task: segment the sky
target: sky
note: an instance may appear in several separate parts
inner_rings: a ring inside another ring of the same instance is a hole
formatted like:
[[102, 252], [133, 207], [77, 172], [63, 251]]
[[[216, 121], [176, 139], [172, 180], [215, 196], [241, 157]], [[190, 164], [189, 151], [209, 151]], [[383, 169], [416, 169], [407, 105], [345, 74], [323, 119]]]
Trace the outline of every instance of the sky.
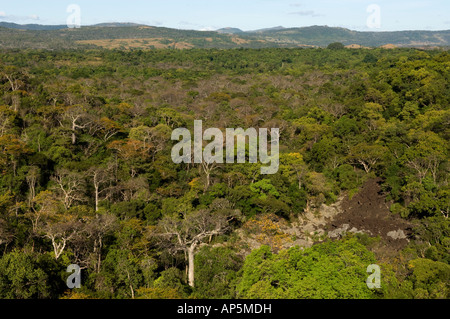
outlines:
[[315, 25], [325, 25], [333, 27], [342, 27], [360, 31], [440, 30], [450, 30], [450, 0], [431, 0], [427, 1], [415, 0], [319, 0], [312, 1], [294, 0], [73, 0], [69, 1], [61, 0], [0, 0], [0, 20], [22, 24], [66, 24], [71, 12], [67, 12], [68, 5], [74, 4], [79, 6], [81, 25], [89, 25], [107, 22], [130, 22], [171, 28], [201, 30], [215, 30], [226, 27], [235, 27], [247, 31], [278, 26], [289, 27], [301, 27]]

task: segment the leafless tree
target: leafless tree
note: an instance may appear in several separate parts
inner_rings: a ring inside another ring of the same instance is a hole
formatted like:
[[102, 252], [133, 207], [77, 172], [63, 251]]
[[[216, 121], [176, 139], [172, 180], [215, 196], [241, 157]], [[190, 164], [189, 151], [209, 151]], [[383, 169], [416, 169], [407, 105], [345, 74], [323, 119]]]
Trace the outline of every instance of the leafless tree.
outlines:
[[18, 71], [15, 67], [11, 66], [4, 66], [0, 68], [0, 77], [6, 79], [9, 84], [10, 88], [12, 92], [12, 102], [13, 109], [16, 113], [20, 106], [20, 98], [19, 93], [25, 86], [25, 82], [26, 74]]
[[130, 178], [129, 180], [125, 181], [119, 185], [117, 185], [121, 187], [121, 194], [124, 201], [129, 201], [135, 199], [138, 194], [143, 194], [141, 193], [146, 192], [148, 197], [149, 196], [150, 196], [149, 188], [147, 179], [142, 176], [138, 176], [140, 177]]
[[4, 244], [8, 245], [12, 240], [14, 236], [12, 232], [10, 231], [9, 227], [9, 223], [3, 219], [0, 218], [0, 245]]
[[72, 239], [70, 244], [75, 257], [75, 262], [83, 268], [91, 267], [98, 273], [100, 272], [101, 266], [103, 243], [105, 236], [116, 228], [117, 224], [117, 219], [114, 215], [108, 214], [97, 214], [97, 215], [86, 220], [81, 231], [76, 234]]
[[[77, 130], [83, 129], [87, 128], [90, 123], [91, 123], [90, 119], [87, 115], [82, 106], [76, 105], [67, 107], [62, 115], [62, 121], [68, 121], [70, 129], [72, 133], [71, 138], [73, 146], [76, 144], [76, 138]], [[64, 124], [60, 121], [60, 125], [64, 127]]]
[[10, 117], [11, 116], [7, 113], [8, 109], [5, 108], [7, 107], [0, 107], [0, 137], [4, 135], [5, 135], [8, 130], [12, 125]]
[[55, 188], [62, 197], [65, 209], [69, 209], [73, 204], [75, 202], [80, 201], [84, 201], [85, 183], [83, 174], [79, 172], [71, 172], [65, 169], [59, 169], [51, 179], [55, 182], [56, 186]]
[[38, 233], [38, 227], [42, 220], [46, 218], [46, 216], [50, 216], [56, 214], [58, 207], [58, 203], [53, 193], [49, 191], [43, 191], [36, 195], [30, 202], [30, 210], [24, 216], [31, 221], [33, 233], [36, 234]]
[[157, 228], [155, 235], [159, 240], [160, 246], [174, 254], [180, 251], [184, 252], [187, 257], [187, 262], [188, 282], [191, 287], [194, 287], [194, 258], [198, 248], [203, 244], [205, 244], [205, 240], [226, 233], [230, 228], [230, 222], [234, 219], [239, 218], [240, 212], [235, 210], [225, 209], [227, 210], [220, 209], [216, 211], [203, 210], [188, 214], [181, 213], [182, 218], [173, 217], [167, 216], [162, 219]]
[[33, 201], [36, 195], [36, 190], [37, 182], [40, 176], [40, 171], [39, 167], [35, 166], [31, 166], [26, 177], [26, 179], [29, 189], [30, 192], [29, 197], [29, 202]]
[[211, 181], [211, 175], [214, 170], [218, 167], [218, 164], [214, 163], [215, 162], [209, 163], [206, 161], [204, 161], [200, 164], [202, 169], [206, 176], [206, 180], [205, 187], [204, 191], [206, 192], [208, 189], [210, 185]]
[[99, 208], [99, 202], [101, 194], [107, 191], [106, 185], [112, 180], [111, 173], [107, 168], [97, 167], [93, 167], [88, 171], [88, 175], [91, 177], [94, 188], [95, 207], [95, 211], [98, 212]]
[[55, 214], [47, 217], [38, 225], [38, 231], [43, 234], [43, 236], [50, 239], [52, 244], [55, 255], [56, 261], [61, 255], [67, 246], [68, 242], [69, 242], [81, 231], [82, 227], [82, 223], [74, 216], [66, 214]]
[[410, 168], [416, 171], [418, 176], [421, 183], [428, 173], [430, 172], [433, 178], [434, 183], [437, 183], [437, 175], [439, 166], [442, 160], [438, 155], [433, 154], [426, 157], [418, 157], [407, 160], [406, 165]]

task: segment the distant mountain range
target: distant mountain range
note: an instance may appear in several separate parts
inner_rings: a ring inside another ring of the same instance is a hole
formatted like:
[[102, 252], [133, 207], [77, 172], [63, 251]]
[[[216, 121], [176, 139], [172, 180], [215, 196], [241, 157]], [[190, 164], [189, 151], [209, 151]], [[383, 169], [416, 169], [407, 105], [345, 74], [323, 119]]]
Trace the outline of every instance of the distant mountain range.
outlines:
[[42, 31], [57, 30], [66, 29], [68, 25], [48, 25], [32, 24], [28, 24], [22, 25], [14, 23], [8, 22], [0, 22], [0, 27], [8, 28], [10, 29], [29, 30], [33, 30], [37, 31], [38, 30]]
[[225, 28], [219, 29], [217, 31], [218, 33], [229, 34], [237, 34], [244, 33], [244, 31], [238, 28], [234, 28], [228, 27], [229, 28]]
[[244, 31], [238, 28], [233, 28], [229, 27], [216, 30], [217, 32], [227, 34], [241, 34], [245, 33], [249, 34], [254, 33], [262, 33], [272, 31], [278, 31], [287, 29], [281, 26], [277, 26], [279, 27], [267, 28], [257, 30], [249, 31]]
[[261, 33], [273, 31], [278, 31], [286, 29], [282, 26], [276, 26], [278, 27], [266, 28], [252, 31], [248, 31], [246, 32], [253, 33]]
[[317, 26], [294, 28], [277, 27], [250, 31], [246, 31], [236, 28], [225, 28], [214, 31], [181, 30], [128, 23], [105, 23], [73, 29], [68, 29], [66, 25], [44, 25], [32, 24], [22, 25], [6, 22], [0, 22], [0, 48], [34, 48], [49, 49], [87, 47], [98, 47], [122, 49], [143, 49], [166, 48], [184, 49], [191, 48], [257, 48], [280, 47], [290, 48], [303, 47], [324, 47], [333, 42], [340, 42], [351, 48], [384, 46], [391, 47], [450, 47], [450, 30], [436, 31], [361, 32], [347, 29], [323, 26]]
[[[41, 31], [45, 31], [58, 30], [66, 29], [69, 27], [66, 25], [49, 25], [31, 24], [27, 24], [23, 25], [9, 22], [0, 22], [0, 27], [12, 29], [27, 30]], [[141, 26], [140, 24], [130, 23], [124, 23], [112, 22], [110, 23], [104, 23], [93, 25], [91, 27], [134, 27]]]

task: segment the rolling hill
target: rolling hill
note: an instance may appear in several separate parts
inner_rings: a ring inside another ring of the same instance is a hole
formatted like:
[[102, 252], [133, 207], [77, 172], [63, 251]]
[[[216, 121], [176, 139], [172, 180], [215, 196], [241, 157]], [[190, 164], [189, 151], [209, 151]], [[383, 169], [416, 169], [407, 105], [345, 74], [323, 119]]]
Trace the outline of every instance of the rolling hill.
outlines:
[[68, 25], [49, 25], [31, 24], [27, 24], [23, 25], [10, 22], [0, 22], [0, 27], [11, 29], [26, 30], [44, 31], [53, 30], [57, 30], [66, 29]]
[[450, 30], [442, 31], [407, 31], [385, 32], [360, 32], [342, 28], [333, 28], [325, 26], [313, 26], [311, 27], [298, 28], [278, 29], [268, 30], [261, 33], [266, 39], [272, 39], [275, 41], [285, 43], [301, 43], [319, 46], [324, 46], [332, 42], [342, 42], [344, 45], [357, 44], [364, 46], [378, 47], [388, 44], [393, 44], [397, 46], [448, 46], [450, 43]]
[[333, 42], [342, 42], [345, 46], [356, 47], [378, 47], [382, 46], [413, 47], [443, 47], [450, 46], [450, 30], [440, 31], [409, 31], [387, 32], [360, 32], [347, 29], [322, 26], [316, 26], [297, 28], [287, 28], [279, 27], [250, 31], [245, 31], [235, 28], [226, 28], [215, 31], [182, 30], [127, 23], [107, 23], [73, 29], [69, 29], [62, 25], [49, 26], [41, 25], [20, 25], [12, 23], [0, 22], [0, 48], [12, 48], [21, 49], [30, 48], [49, 49], [87, 47], [98, 47], [122, 49], [144, 49], [167, 48], [183, 49], [192, 48], [218, 48], [222, 49], [235, 48], [256, 48], [279, 47], [289, 48], [302, 47], [324, 47]]
[[216, 32], [226, 34], [237, 34], [244, 33], [244, 31], [238, 28], [234, 28], [228, 27], [229, 28], [224, 28], [216, 30]]

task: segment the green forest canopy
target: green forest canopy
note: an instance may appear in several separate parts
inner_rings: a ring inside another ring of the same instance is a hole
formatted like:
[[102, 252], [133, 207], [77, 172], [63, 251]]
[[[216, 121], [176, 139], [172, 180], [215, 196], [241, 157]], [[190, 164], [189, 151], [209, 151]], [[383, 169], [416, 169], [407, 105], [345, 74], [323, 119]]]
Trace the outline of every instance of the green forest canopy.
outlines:
[[[0, 54], [0, 298], [9, 298], [271, 298], [449, 298], [449, 224], [448, 147], [450, 110], [450, 53], [444, 50], [259, 49], [211, 50], [192, 49], [183, 51], [167, 50], [140, 51], [100, 50], [2, 50]], [[335, 242], [324, 241], [302, 251], [299, 247], [287, 250], [264, 246], [248, 254], [243, 252], [235, 233], [257, 217], [273, 214], [288, 223], [309, 209], [332, 203], [344, 192], [354, 194], [365, 180], [379, 176], [392, 212], [415, 224], [409, 246], [394, 256], [378, 260], [377, 254], [371, 251], [373, 242], [362, 236], [351, 236]], [[280, 127], [280, 171], [275, 175], [261, 176], [257, 164], [225, 165], [206, 169], [197, 165], [175, 165], [170, 158], [170, 134], [175, 127], [191, 127], [196, 119], [203, 120], [206, 127]], [[365, 268], [372, 263], [382, 264], [385, 281], [382, 290], [372, 291], [365, 286]], [[85, 273], [81, 290], [69, 292], [65, 284], [66, 266], [78, 263]], [[188, 249], [194, 249], [195, 285], [187, 280]], [[171, 234], [183, 234], [186, 240], [178, 243]], [[200, 228], [205, 237], [197, 237]]]

